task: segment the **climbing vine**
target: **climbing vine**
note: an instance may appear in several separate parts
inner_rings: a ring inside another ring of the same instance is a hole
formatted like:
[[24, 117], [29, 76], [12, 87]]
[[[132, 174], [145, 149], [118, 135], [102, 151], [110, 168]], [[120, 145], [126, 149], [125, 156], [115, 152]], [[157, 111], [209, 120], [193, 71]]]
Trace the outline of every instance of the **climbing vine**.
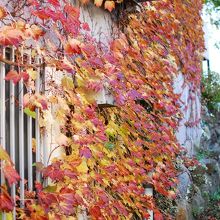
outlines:
[[[119, 38], [111, 42], [108, 48], [104, 48], [91, 37], [89, 24], [80, 22], [80, 10], [66, 0], [31, 0], [10, 1], [0, 7], [0, 19], [2, 26], [0, 30], [0, 44], [4, 46], [14, 46], [18, 55], [25, 49], [32, 50], [32, 57], [41, 57], [42, 64], [23, 64], [19, 55], [14, 63], [1, 56], [1, 61], [20, 67], [7, 73], [5, 80], [12, 80], [15, 84], [22, 80], [30, 92], [24, 95], [24, 106], [26, 113], [32, 116], [37, 108], [41, 111], [40, 125], [43, 132], [49, 133], [49, 127], [54, 123], [58, 124], [60, 133], [57, 138], [58, 148], [62, 149], [61, 157], [54, 157], [47, 166], [39, 168], [44, 182], [49, 179], [51, 183], [44, 188], [42, 183], [36, 183], [36, 193], [25, 192], [28, 198], [24, 209], [17, 208], [18, 214], [17, 219], [65, 219], [77, 217], [78, 214], [84, 212], [93, 219], [141, 219], [149, 217], [148, 210], [154, 210], [154, 219], [163, 219], [161, 212], [154, 204], [153, 199], [144, 193], [145, 185], [151, 185], [158, 193], [171, 199], [176, 197], [177, 172], [175, 168], [176, 160], [181, 150], [175, 135], [181, 115], [179, 108], [179, 94], [175, 94], [173, 90], [173, 80], [181, 71], [184, 75], [186, 82], [192, 83], [194, 90], [199, 88], [203, 47], [202, 26], [200, 15], [202, 1], [198, 0], [191, 1], [185, 0], [167, 0], [142, 3], [139, 12], [129, 13], [125, 19], [118, 21], [123, 28]], [[50, 79], [50, 72], [46, 76], [46, 95], [35, 91], [35, 80], [38, 73], [37, 68], [49, 67], [55, 71], [58, 80]], [[1, 149], [0, 159], [4, 162], [2, 168], [9, 186], [20, 179], [5, 151]], [[1, 188], [1, 195], [0, 211], [11, 212], [14, 205], [4, 184]], [[108, 90], [114, 101], [110, 104], [100, 104], [97, 97], [104, 90]], [[106, 4], [113, 1], [95, 1], [96, 6], [104, 5], [111, 12], [114, 7]], [[53, 106], [53, 115], [49, 110]]]

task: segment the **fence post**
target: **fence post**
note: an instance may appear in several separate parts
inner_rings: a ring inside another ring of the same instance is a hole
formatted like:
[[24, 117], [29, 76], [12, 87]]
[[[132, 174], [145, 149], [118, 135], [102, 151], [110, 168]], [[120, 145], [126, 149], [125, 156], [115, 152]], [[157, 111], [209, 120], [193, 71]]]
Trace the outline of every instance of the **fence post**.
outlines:
[[[28, 190], [32, 191], [33, 189], [33, 159], [32, 142], [32, 118], [31, 116], [27, 116], [27, 149], [28, 171]], [[31, 64], [31, 52], [28, 56], [27, 60], [28, 64]], [[31, 90], [29, 90], [28, 93], [31, 93]]]
[[[0, 144], [5, 150], [5, 65], [2, 61], [0, 64]], [[0, 183], [3, 184], [5, 183], [5, 180], [2, 168], [1, 170], [1, 178]], [[5, 49], [3, 46], [2, 51], [3, 58], [5, 58]], [[2, 216], [2, 220], [5, 220], [6, 218], [5, 214], [3, 212]]]
[[[13, 163], [14, 165], [15, 163], [15, 87], [13, 82], [11, 80], [10, 82], [10, 156]], [[14, 203], [16, 202], [15, 199], [16, 193], [15, 184], [13, 184], [11, 188], [11, 195], [14, 202]], [[15, 59], [15, 57], [14, 48], [12, 47], [10, 51], [10, 59], [13, 63]], [[14, 207], [13, 212], [13, 219], [15, 220], [16, 213]], [[14, 66], [11, 66], [10, 69], [13, 70], [14, 68]]]
[[[36, 113], [35, 130], [36, 146], [36, 162], [41, 162], [41, 150], [40, 133], [40, 128], [39, 124], [40, 114], [39, 108], [36, 108]], [[35, 83], [36, 93], [39, 93], [40, 91], [40, 68], [41, 67], [37, 68], [37, 77]], [[41, 179], [40, 172], [36, 170], [36, 181], [40, 182]], [[36, 59], [36, 63], [39, 64], [40, 64], [40, 59], [38, 56]]]

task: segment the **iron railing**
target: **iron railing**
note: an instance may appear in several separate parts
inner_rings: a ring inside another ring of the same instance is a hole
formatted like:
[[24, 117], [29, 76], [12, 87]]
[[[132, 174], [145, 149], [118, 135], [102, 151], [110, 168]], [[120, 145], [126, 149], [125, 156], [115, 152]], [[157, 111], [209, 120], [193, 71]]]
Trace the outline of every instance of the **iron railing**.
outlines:
[[[25, 114], [23, 108], [23, 97], [25, 93], [32, 93], [31, 89], [28, 91], [25, 86], [22, 79], [15, 85], [11, 80], [6, 82], [5, 78], [6, 74], [12, 69], [22, 71], [22, 65], [10, 65], [0, 61], [0, 144], [9, 154], [13, 163], [21, 178], [19, 186], [12, 185], [11, 190], [11, 195], [14, 202], [21, 207], [24, 207], [25, 199], [25, 190], [31, 191], [34, 190], [34, 181], [40, 181], [41, 177], [40, 174], [33, 165], [34, 163], [38, 162], [45, 161], [42, 156], [42, 146], [44, 142], [44, 138], [41, 138], [39, 122], [39, 109], [36, 109], [36, 119], [33, 118]], [[9, 48], [1, 47], [1, 52], [3, 59], [9, 60], [16, 63], [16, 50], [13, 48]], [[36, 69], [38, 73], [36, 80], [35, 79], [36, 92], [41, 92], [43, 82], [42, 77], [44, 74], [44, 69], [40, 67]], [[29, 64], [37, 63], [39, 64], [42, 60], [38, 57], [32, 59], [30, 51], [28, 53], [23, 52], [22, 57], [23, 57], [21, 62]], [[5, 184], [6, 182], [1, 168], [1, 175], [0, 183]], [[33, 137], [36, 141], [36, 150], [34, 153], [32, 143]], [[16, 219], [16, 214], [14, 209], [13, 214], [13, 219]], [[1, 219], [5, 220], [6, 218], [5, 214], [3, 214]], [[16, 202], [16, 196], [19, 196], [19, 200]]]

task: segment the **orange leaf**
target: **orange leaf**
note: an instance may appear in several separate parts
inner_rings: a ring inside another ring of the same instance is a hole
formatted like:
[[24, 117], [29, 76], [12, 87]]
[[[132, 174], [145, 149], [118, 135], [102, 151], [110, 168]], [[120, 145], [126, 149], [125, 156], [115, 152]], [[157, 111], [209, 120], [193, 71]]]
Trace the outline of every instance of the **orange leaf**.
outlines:
[[90, 215], [96, 219], [100, 219], [98, 218], [102, 217], [102, 214], [99, 206], [95, 206], [91, 207], [89, 211]]
[[32, 25], [31, 27], [30, 34], [34, 39], [38, 40], [39, 38], [40, 37], [44, 35], [45, 33], [41, 28], [36, 25]]
[[90, 1], [88, 0], [81, 0], [79, 1], [83, 4], [86, 4]]
[[11, 198], [6, 190], [2, 187], [1, 190], [2, 190], [0, 194], [0, 213], [1, 211], [5, 212], [9, 212], [13, 210], [14, 204]]
[[115, 7], [115, 2], [113, 1], [106, 1], [104, 5], [105, 9], [106, 9], [111, 12]]
[[81, 50], [80, 48], [81, 44], [82, 43], [78, 40], [74, 39], [70, 39], [66, 44], [64, 47], [64, 48], [66, 52], [72, 54], [73, 52], [73, 54], [75, 53], [80, 54]]
[[15, 45], [15, 46], [22, 42], [23, 38], [23, 33], [22, 31], [17, 29], [13, 27], [7, 26], [3, 26], [5, 27], [0, 28], [0, 44], [5, 45], [5, 46], [8, 45]]
[[4, 16], [5, 18], [7, 14], [4, 8], [0, 6], [0, 20], [4, 18]]

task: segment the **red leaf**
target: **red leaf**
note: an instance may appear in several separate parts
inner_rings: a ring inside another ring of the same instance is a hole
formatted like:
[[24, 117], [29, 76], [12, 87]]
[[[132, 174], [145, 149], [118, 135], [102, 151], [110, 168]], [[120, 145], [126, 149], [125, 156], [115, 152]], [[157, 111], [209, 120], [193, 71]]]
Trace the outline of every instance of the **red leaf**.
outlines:
[[5, 189], [2, 189], [2, 192], [0, 194], [0, 212], [9, 212], [13, 210], [14, 205], [13, 201]]
[[35, 182], [35, 187], [39, 193], [40, 192], [43, 190], [43, 187], [41, 183], [36, 181]]
[[94, 207], [91, 207], [89, 211], [90, 215], [96, 219], [99, 219], [99, 217], [102, 217], [102, 213], [101, 212], [100, 207], [96, 206], [92, 206]]
[[59, 162], [55, 162], [57, 163], [54, 163], [45, 168], [44, 168], [42, 172], [43, 172], [44, 177], [48, 177], [52, 179], [53, 180], [57, 181], [61, 181], [62, 180], [64, 175], [64, 171], [60, 169], [60, 165]]
[[12, 80], [14, 84], [16, 84], [21, 80], [21, 76], [19, 75], [17, 71], [13, 70], [10, 70], [7, 74], [5, 78], [5, 80], [10, 81], [8, 80]]
[[88, 31], [90, 31], [90, 27], [89, 27], [88, 23], [83, 23], [82, 26], [83, 30]]
[[20, 75], [21, 78], [23, 78], [24, 82], [28, 81], [29, 77], [29, 74], [26, 72], [21, 72]]
[[60, 6], [59, 0], [48, 0], [48, 4], [49, 3], [56, 7], [59, 6]]
[[12, 165], [6, 165], [3, 167], [3, 171], [6, 178], [10, 186], [15, 183], [17, 183], [20, 179], [20, 177], [16, 170], [14, 169]]
[[45, 99], [40, 99], [39, 102], [41, 105], [43, 110], [47, 110], [48, 109], [47, 102]]
[[61, 190], [60, 194], [59, 195], [59, 200], [69, 204], [76, 205], [76, 203], [77, 205], [76, 200], [74, 196], [74, 192], [72, 190], [64, 189], [64, 191]]
[[73, 6], [69, 4], [70, 5], [65, 5], [64, 11], [70, 16], [74, 19], [78, 19], [80, 15], [80, 11], [79, 8], [73, 7]]
[[66, 188], [64, 188], [60, 190], [59, 197], [59, 202], [60, 210], [67, 215], [69, 215], [73, 213], [74, 211], [73, 206], [76, 206], [77, 205], [77, 201], [74, 195], [75, 195], [74, 191], [70, 189]]
[[41, 204], [47, 208], [49, 208], [52, 203], [56, 203], [57, 201], [57, 196], [53, 193], [49, 193], [42, 192], [38, 193], [39, 200]]
[[163, 220], [164, 219], [162, 214], [157, 210], [155, 210], [154, 213], [154, 219], [157, 220]]
[[31, 13], [36, 16], [42, 20], [49, 19], [50, 17], [50, 12], [49, 14], [50, 10], [40, 9], [42, 10], [34, 11]]
[[88, 158], [87, 159], [92, 157], [92, 154], [89, 148], [87, 147], [82, 147], [84, 148], [80, 149], [80, 155], [86, 157], [84, 158]]

